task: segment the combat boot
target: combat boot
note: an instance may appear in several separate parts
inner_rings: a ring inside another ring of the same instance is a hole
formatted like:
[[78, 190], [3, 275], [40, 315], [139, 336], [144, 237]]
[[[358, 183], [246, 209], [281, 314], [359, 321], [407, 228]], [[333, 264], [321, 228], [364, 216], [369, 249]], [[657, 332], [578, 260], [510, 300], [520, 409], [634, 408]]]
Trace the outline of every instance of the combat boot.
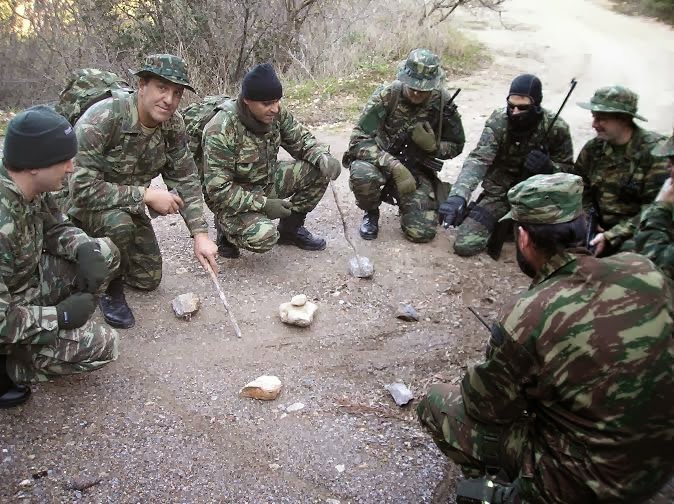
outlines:
[[27, 386], [15, 384], [6, 372], [6, 355], [0, 355], [0, 409], [5, 409], [21, 405], [27, 401], [31, 395], [31, 389]]
[[359, 233], [362, 238], [366, 240], [373, 240], [377, 238], [379, 229], [378, 222], [380, 214], [378, 208], [373, 210], [367, 210], [364, 215], [362, 223], [359, 229]]
[[228, 240], [224, 232], [220, 228], [216, 223], [216, 227], [217, 235], [216, 240], [218, 248], [218, 256], [225, 258], [236, 258], [240, 257], [240, 252], [238, 247], [234, 244]]
[[123, 277], [117, 277], [111, 281], [105, 294], [100, 298], [99, 305], [102, 313], [105, 320], [110, 326], [121, 329], [132, 328], [135, 324], [135, 319], [133, 314], [125, 299]]
[[315, 237], [303, 226], [306, 218], [306, 213], [302, 214], [293, 212], [289, 217], [280, 219], [278, 229], [280, 236], [278, 242], [281, 245], [294, 245], [303, 250], [318, 251], [326, 249], [326, 241], [320, 237]]

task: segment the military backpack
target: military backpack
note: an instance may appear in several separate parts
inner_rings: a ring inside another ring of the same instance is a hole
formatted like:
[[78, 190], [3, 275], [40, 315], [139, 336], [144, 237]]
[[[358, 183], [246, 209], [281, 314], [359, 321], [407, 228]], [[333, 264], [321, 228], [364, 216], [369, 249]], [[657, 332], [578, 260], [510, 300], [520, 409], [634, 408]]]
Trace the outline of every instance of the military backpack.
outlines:
[[229, 96], [223, 95], [206, 96], [202, 101], [193, 103], [182, 110], [182, 114], [189, 139], [189, 147], [195, 161], [201, 172], [201, 161], [203, 152], [202, 147], [202, 138], [203, 132], [206, 126], [218, 111], [232, 108], [234, 103]]

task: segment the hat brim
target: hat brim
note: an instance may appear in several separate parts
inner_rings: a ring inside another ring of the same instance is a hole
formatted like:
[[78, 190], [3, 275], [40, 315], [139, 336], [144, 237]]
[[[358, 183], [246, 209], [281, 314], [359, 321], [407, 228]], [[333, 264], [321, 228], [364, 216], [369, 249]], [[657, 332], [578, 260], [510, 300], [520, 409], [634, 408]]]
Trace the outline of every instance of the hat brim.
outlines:
[[404, 70], [405, 62], [403, 62], [398, 65], [397, 78], [398, 81], [414, 90], [421, 91], [431, 91], [439, 89], [445, 77], [445, 73], [442, 68], [438, 68], [438, 75], [433, 79], [415, 79], [408, 75]]
[[648, 122], [648, 120], [642, 116], [636, 113], [631, 113], [624, 110], [595, 104], [587, 102], [578, 102], [577, 105], [584, 109], [586, 109], [595, 112], [613, 113], [620, 114], [624, 114], [629, 115], [644, 122]]
[[179, 79], [166, 77], [155, 72], [148, 70], [139, 70], [135, 71], [129, 68], [129, 72], [134, 75], [139, 77], [148, 76], [153, 76], [167, 81], [175, 84], [180, 85], [194, 93], [197, 94], [196, 90], [188, 83]]

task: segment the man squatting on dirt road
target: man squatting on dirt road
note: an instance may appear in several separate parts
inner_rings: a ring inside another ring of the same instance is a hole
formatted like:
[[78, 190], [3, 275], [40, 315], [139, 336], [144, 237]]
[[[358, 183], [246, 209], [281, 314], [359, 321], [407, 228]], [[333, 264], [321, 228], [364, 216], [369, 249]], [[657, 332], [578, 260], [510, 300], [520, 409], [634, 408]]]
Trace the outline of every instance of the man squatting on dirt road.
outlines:
[[457, 502], [557, 504], [611, 502], [638, 503], [652, 495], [671, 478], [674, 467], [674, 404], [672, 400], [674, 355], [674, 309], [669, 279], [646, 257], [628, 252], [601, 259], [591, 256], [585, 248], [571, 249], [584, 239], [585, 227], [582, 204], [583, 180], [574, 174], [534, 175], [507, 191], [511, 210], [503, 219], [513, 219], [518, 262], [523, 272], [534, 279], [529, 290], [504, 308], [499, 322], [492, 327], [486, 361], [469, 369], [459, 387], [444, 384], [434, 385], [416, 408], [420, 421], [429, 430], [440, 450], [459, 466], [467, 478], [457, 488]]
[[[146, 206], [161, 215], [180, 213], [194, 241], [194, 255], [205, 268], [209, 265], [217, 272], [217, 246], [208, 236], [207, 224], [203, 216], [203, 203], [197, 169], [189, 149], [184, 122], [177, 109], [185, 89], [194, 90], [189, 83], [186, 64], [181, 58], [163, 53], [147, 56], [141, 69], [135, 73], [139, 78], [138, 91], [131, 93], [118, 93], [91, 106], [75, 124], [80, 150], [75, 159], [75, 170], [69, 181], [69, 192], [62, 205], [70, 219], [93, 237], [108, 236], [121, 251], [121, 264], [118, 275], [111, 281], [106, 293], [100, 300], [100, 307], [105, 320], [115, 328], [131, 328], [135, 323], [135, 318], [125, 299], [124, 284], [147, 292], [159, 287], [162, 275], [162, 258], [151, 222], [145, 211]], [[149, 187], [151, 180], [160, 174], [170, 191]]]
[[49, 107], [37, 106], [19, 113], [8, 124], [0, 167], [0, 408], [12, 407], [27, 402], [31, 392], [26, 383], [51, 379], [55, 376], [93, 371], [116, 359], [118, 354], [116, 330], [90, 319], [96, 308], [95, 295], [103, 293], [111, 279], [116, 276], [120, 260], [119, 250], [109, 238], [92, 239], [61, 216], [49, 191], [59, 190], [67, 173], [73, 172], [72, 158], [77, 154], [77, 141], [75, 133], [68, 121]]
[[[319, 143], [306, 127], [296, 121], [291, 112], [281, 103], [282, 85], [270, 63], [254, 66], [244, 77], [239, 98], [221, 103], [220, 109], [205, 127], [203, 134], [204, 179], [203, 186], [207, 201], [216, 218], [219, 254], [224, 257], [235, 258], [239, 256], [239, 247], [255, 252], [262, 253], [271, 250], [276, 243], [296, 246], [301, 249], [315, 251], [325, 250], [326, 240], [312, 235], [304, 226], [307, 213], [314, 209], [324, 195], [330, 180], [334, 180], [340, 175], [341, 165], [330, 153], [328, 147]], [[277, 158], [281, 146], [295, 159], [281, 162]], [[278, 227], [273, 223], [274, 219], [280, 219]]]
[[[357, 206], [366, 211], [359, 232], [363, 239], [372, 240], [377, 238], [379, 229], [379, 208], [382, 202], [397, 204], [400, 209], [400, 224], [404, 235], [409, 241], [422, 243], [431, 241], [436, 235], [438, 219], [438, 204], [446, 198], [449, 186], [438, 179], [438, 172], [425, 167], [421, 161], [426, 158], [452, 159], [463, 151], [465, 138], [461, 117], [447, 91], [443, 88], [444, 74], [438, 57], [426, 49], [414, 49], [399, 67], [396, 81], [378, 88], [369, 99], [351, 135], [348, 150], [341, 161], [350, 171], [349, 185], [354, 194]], [[392, 150], [401, 141], [406, 150], [417, 150], [405, 166]]]

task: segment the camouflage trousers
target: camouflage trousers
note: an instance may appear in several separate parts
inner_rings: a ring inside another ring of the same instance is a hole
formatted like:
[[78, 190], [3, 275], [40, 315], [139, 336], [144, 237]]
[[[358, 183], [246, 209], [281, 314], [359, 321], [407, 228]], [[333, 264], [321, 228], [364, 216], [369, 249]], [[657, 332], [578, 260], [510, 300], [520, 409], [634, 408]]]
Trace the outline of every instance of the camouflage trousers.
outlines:
[[119, 248], [121, 255], [121, 262], [119, 274], [123, 276], [126, 284], [138, 289], [148, 291], [154, 290], [159, 286], [162, 276], [162, 259], [156, 236], [149, 217], [145, 214], [133, 214], [119, 208], [97, 212], [92, 212], [80, 219], [69, 217], [73, 222], [91, 236], [96, 237], [108, 237]]
[[492, 194], [483, 192], [470, 212], [461, 225], [458, 227], [454, 244], [454, 250], [457, 255], [466, 257], [475, 255], [485, 250], [490, 237], [495, 228], [498, 223], [498, 219], [504, 216], [510, 209], [506, 194]]
[[350, 170], [349, 186], [354, 194], [358, 208], [365, 210], [373, 210], [379, 207], [382, 201], [382, 190], [387, 191], [398, 203], [400, 210], [400, 221], [401, 229], [405, 237], [412, 242], [423, 243], [431, 241], [436, 235], [438, 223], [438, 200], [435, 193], [438, 181], [422, 173], [416, 173], [417, 188], [414, 192], [401, 197], [397, 195], [395, 185], [390, 177], [386, 177], [381, 169], [370, 163], [357, 160], [351, 163]]
[[[315, 208], [323, 196], [328, 186], [328, 181], [315, 166], [305, 161], [281, 161], [277, 162], [271, 175], [272, 182], [265, 187], [256, 190], [271, 198], [289, 198], [292, 203], [292, 211], [301, 214], [306, 214]], [[245, 212], [229, 215], [226, 211], [217, 213], [216, 229], [219, 225], [222, 231], [231, 242], [244, 249], [259, 253], [267, 252], [272, 249], [279, 239], [279, 234], [275, 223], [264, 214], [260, 212]]]
[[493, 474], [497, 469], [517, 488], [521, 502], [532, 504], [560, 504], [597, 502], [597, 496], [589, 487], [588, 482], [597, 478], [589, 471], [584, 457], [575, 458], [561, 453], [552, 453], [536, 445], [527, 419], [507, 425], [488, 425], [477, 421], [466, 413], [460, 387], [437, 383], [431, 387], [428, 393], [419, 403], [417, 411], [420, 422], [430, 433], [439, 449], [461, 468], [466, 477], [483, 477], [490, 469]]
[[[56, 376], [93, 371], [117, 359], [118, 355], [118, 333], [105, 323], [100, 323], [91, 319], [80, 328], [69, 330], [58, 329], [56, 317], [52, 320], [46, 320], [43, 330], [54, 334], [54, 342], [44, 345], [27, 345], [23, 344], [5, 345], [0, 349], [1, 353], [7, 353], [7, 372], [15, 383], [24, 383], [48, 380]], [[76, 290], [76, 265], [62, 258], [43, 253], [40, 263], [40, 277], [39, 290], [30, 304], [42, 306], [53, 306], [67, 297]], [[119, 265], [120, 257], [117, 248], [107, 239], [99, 239], [101, 250], [111, 272], [110, 276], [106, 279], [99, 292], [103, 292], [115, 274]]]

